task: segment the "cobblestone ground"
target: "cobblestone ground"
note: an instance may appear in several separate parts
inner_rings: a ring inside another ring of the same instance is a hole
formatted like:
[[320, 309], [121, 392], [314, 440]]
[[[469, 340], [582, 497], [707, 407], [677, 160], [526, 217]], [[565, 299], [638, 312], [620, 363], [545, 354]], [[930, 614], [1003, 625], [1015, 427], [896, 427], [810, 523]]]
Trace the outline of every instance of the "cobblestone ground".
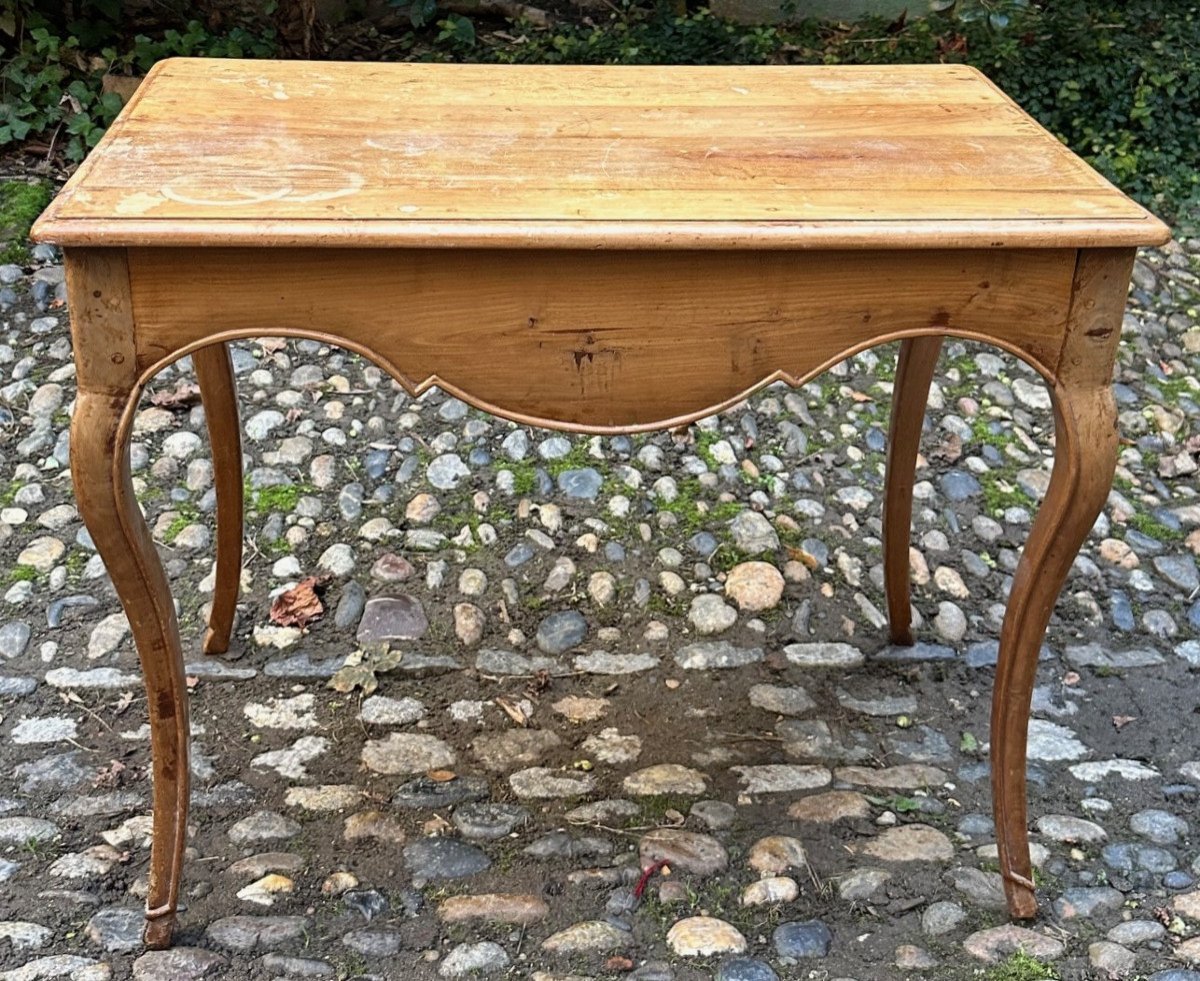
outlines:
[[[0, 267], [3, 582], [0, 621], [3, 769], [0, 779], [0, 979], [421, 978], [449, 977], [694, 979], [1109, 978], [1200, 979], [1200, 727], [1200, 582], [1198, 242], [1143, 255], [1126, 319], [1117, 391], [1125, 440], [1114, 491], [1073, 571], [1048, 634], [1031, 727], [1031, 818], [1042, 913], [1024, 928], [1006, 921], [989, 812], [987, 717], [1002, 602], [1050, 466], [1051, 416], [1043, 383], [1015, 359], [964, 343], [948, 343], [929, 404], [911, 555], [921, 642], [913, 649], [888, 648], [881, 611], [880, 504], [893, 347], [860, 354], [798, 391], [777, 386], [680, 434], [587, 439], [519, 428], [434, 392], [414, 401], [371, 364], [316, 343], [264, 341], [236, 345], [247, 462], [247, 562], [234, 651], [207, 661], [197, 653], [211, 580], [213, 489], [203, 422], [186, 361], [157, 379], [136, 420], [134, 478], [176, 591], [192, 684], [194, 804], [177, 950], [145, 954], [138, 943], [149, 830], [146, 707], [126, 622], [73, 504], [67, 467], [73, 376], [61, 271], [51, 250], [37, 250], [34, 268]], [[307, 576], [325, 574], [327, 615], [303, 631], [269, 622], [270, 598]], [[661, 859], [642, 896], [635, 888], [642, 867]]]

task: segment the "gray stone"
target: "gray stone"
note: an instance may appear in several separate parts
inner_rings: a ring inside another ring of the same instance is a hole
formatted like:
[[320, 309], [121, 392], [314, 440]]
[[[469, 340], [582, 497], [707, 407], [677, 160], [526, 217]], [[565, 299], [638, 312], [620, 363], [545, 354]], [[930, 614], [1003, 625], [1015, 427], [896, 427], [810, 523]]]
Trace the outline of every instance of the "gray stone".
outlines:
[[451, 816], [455, 826], [465, 838], [477, 840], [494, 840], [505, 837], [531, 820], [531, 814], [529, 810], [518, 805], [500, 802], [467, 802], [456, 808]]
[[804, 689], [799, 686], [786, 687], [762, 684], [751, 686], [749, 693], [749, 699], [751, 706], [780, 715], [793, 716], [801, 715], [814, 709], [817, 705]]
[[558, 475], [557, 482], [559, 490], [568, 498], [576, 500], [593, 500], [598, 496], [603, 484], [603, 478], [600, 473], [593, 468], [589, 468], [565, 470]]
[[274, 949], [298, 937], [310, 927], [310, 920], [303, 916], [239, 916], [225, 917], [212, 922], [205, 933], [211, 941], [221, 947], [241, 952]]
[[604, 675], [621, 675], [638, 673], [650, 670], [660, 665], [659, 658], [649, 654], [613, 654], [598, 650], [586, 655], [578, 655], [573, 662], [574, 671]]
[[48, 819], [32, 817], [0, 818], [0, 844], [7, 845], [25, 846], [32, 842], [47, 842], [59, 835], [59, 827]]
[[729, 526], [734, 544], [740, 551], [750, 556], [778, 549], [780, 544], [778, 534], [762, 514], [751, 510], [744, 510], [731, 520]]
[[267, 811], [259, 811], [236, 822], [228, 831], [229, 839], [240, 846], [259, 842], [290, 839], [300, 833], [301, 827], [298, 823], [275, 812]]
[[800, 959], [811, 958], [822, 958], [828, 955], [833, 939], [830, 929], [818, 919], [809, 921], [785, 923], [776, 928], [772, 935], [772, 943], [778, 956], [786, 962], [793, 962]]
[[849, 644], [836, 642], [826, 643], [798, 643], [785, 646], [782, 651], [789, 662], [798, 666], [807, 668], [812, 667], [851, 668], [861, 665], [865, 659], [863, 653], [857, 648]]
[[723, 961], [719, 964], [713, 981], [779, 981], [778, 976], [772, 968], [763, 961], [744, 957], [735, 957]]
[[678, 650], [674, 656], [675, 662], [682, 668], [692, 670], [701, 670], [735, 668], [761, 661], [764, 656], [763, 648], [739, 648], [726, 641], [706, 641], [694, 643]]
[[20, 621], [11, 621], [0, 628], [0, 656], [9, 659], [17, 657], [24, 653], [32, 633], [31, 628], [27, 623]]
[[475, 661], [476, 670], [482, 674], [490, 676], [532, 676], [544, 671], [553, 676], [564, 676], [570, 674], [570, 670], [566, 665], [551, 657], [529, 656], [510, 651], [489, 649], [479, 651]]
[[576, 610], [565, 610], [550, 614], [539, 624], [536, 635], [537, 646], [545, 653], [556, 656], [564, 653], [582, 644], [588, 635], [588, 624], [586, 618]]
[[427, 478], [432, 486], [440, 490], [453, 490], [465, 478], [470, 476], [470, 471], [458, 455], [450, 453], [439, 456], [430, 461], [427, 471]]
[[438, 837], [420, 839], [405, 847], [403, 853], [405, 861], [419, 887], [429, 881], [464, 878], [486, 871], [491, 865], [491, 861], [483, 851], [473, 845], [451, 838]]
[[1122, 893], [1111, 887], [1074, 887], [1066, 890], [1052, 903], [1055, 914], [1060, 920], [1091, 919], [1102, 913], [1112, 913], [1122, 908], [1125, 898]]
[[454, 752], [449, 745], [432, 735], [412, 733], [390, 733], [386, 738], [366, 741], [361, 754], [364, 764], [374, 772], [389, 775], [423, 773], [427, 771], [453, 766], [456, 760]]
[[1076, 665], [1118, 670], [1162, 665], [1165, 659], [1159, 652], [1147, 648], [1121, 651], [1110, 651], [1097, 644], [1069, 646], [1064, 651], [1067, 660]]
[[86, 927], [86, 934], [91, 942], [110, 952], [124, 952], [141, 949], [142, 944], [142, 930], [145, 922], [143, 910], [118, 907], [107, 907], [96, 912], [89, 921]]
[[365, 608], [366, 600], [365, 592], [362, 586], [355, 580], [349, 580], [343, 588], [334, 614], [334, 625], [340, 630], [346, 630], [356, 627], [362, 616]]
[[931, 904], [923, 913], [921, 918], [922, 930], [927, 936], [940, 936], [953, 931], [963, 924], [967, 917], [967, 913], [960, 904], [947, 901], [939, 901]]
[[1130, 820], [1131, 830], [1136, 834], [1147, 839], [1156, 844], [1165, 845], [1175, 844], [1189, 833], [1189, 826], [1187, 821], [1166, 811], [1155, 809], [1147, 809], [1135, 813]]
[[438, 972], [440, 976], [450, 978], [492, 974], [505, 970], [510, 964], [510, 957], [499, 944], [491, 941], [460, 944], [450, 951], [442, 962]]
[[1152, 560], [1155, 570], [1175, 587], [1190, 596], [1200, 589], [1200, 575], [1194, 558], [1189, 555], [1165, 555], [1156, 557]]
[[404, 594], [372, 598], [367, 602], [356, 634], [357, 642], [363, 645], [420, 639], [428, 631], [429, 623], [421, 603], [416, 597]]
[[213, 952], [193, 947], [174, 947], [168, 950], [149, 950], [134, 961], [132, 975], [134, 981], [197, 981], [202, 978], [219, 976], [226, 964], [225, 958]]

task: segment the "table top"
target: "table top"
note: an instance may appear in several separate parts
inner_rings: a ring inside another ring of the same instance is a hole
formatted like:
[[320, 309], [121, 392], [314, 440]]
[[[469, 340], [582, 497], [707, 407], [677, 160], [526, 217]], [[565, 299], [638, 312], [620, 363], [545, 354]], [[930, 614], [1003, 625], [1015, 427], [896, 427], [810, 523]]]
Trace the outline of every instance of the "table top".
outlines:
[[35, 238], [67, 245], [484, 246], [658, 248], [802, 248], [1083, 247], [1159, 244], [1169, 229], [1076, 157], [979, 72], [963, 65], [745, 67], [519, 66], [170, 59], [157, 64], [112, 127], [34, 228]]

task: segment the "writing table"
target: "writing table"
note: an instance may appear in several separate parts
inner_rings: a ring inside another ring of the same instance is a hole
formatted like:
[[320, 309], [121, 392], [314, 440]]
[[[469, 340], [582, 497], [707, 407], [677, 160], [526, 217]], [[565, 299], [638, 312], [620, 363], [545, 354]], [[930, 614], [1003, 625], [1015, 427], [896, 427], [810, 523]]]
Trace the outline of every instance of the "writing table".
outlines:
[[1024, 360], [1043, 376], [1054, 400], [1055, 456], [1052, 476], [1013, 579], [999, 646], [991, 726], [992, 782], [1001, 874], [1013, 917], [1035, 916], [1026, 820], [1026, 732], [1039, 647], [1059, 590], [1109, 491], [1119, 445], [1111, 379], [1135, 247], [1164, 243], [1169, 230], [1074, 156], [977, 71], [964, 66], [838, 67], [522, 67], [172, 59], [160, 62], [36, 226], [35, 238], [64, 247], [78, 388], [71, 428], [71, 464], [79, 508], [130, 620], [147, 686], [153, 758], [154, 820], [145, 942], [169, 945], [177, 905], [188, 807], [188, 705], [179, 634], [168, 582], [131, 488], [129, 442], [138, 397], [154, 372], [189, 353], [194, 361], [211, 438], [217, 499], [216, 586], [204, 650], [226, 650], [237, 598], [243, 536], [240, 431], [228, 341], [267, 334], [314, 338], [370, 357], [414, 395], [435, 384], [485, 410], [527, 424], [600, 434], [679, 426], [731, 405], [772, 380], [798, 385], [851, 354], [886, 341], [901, 340], [888, 447], [883, 546], [891, 640], [911, 644], [908, 572], [913, 475], [929, 384], [944, 335], [991, 343]]

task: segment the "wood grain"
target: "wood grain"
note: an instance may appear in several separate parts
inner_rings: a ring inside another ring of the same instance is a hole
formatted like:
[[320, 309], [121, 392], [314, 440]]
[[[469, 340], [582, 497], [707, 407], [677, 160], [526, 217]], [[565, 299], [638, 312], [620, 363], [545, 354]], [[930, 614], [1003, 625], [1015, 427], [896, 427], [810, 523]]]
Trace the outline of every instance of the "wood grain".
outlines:
[[991, 716], [991, 778], [1000, 867], [1011, 915], [1018, 918], [1032, 918], [1037, 912], [1027, 832], [1026, 773], [1027, 730], [1039, 650], [1057, 598], [1076, 555], [1102, 509], [1111, 488], [1119, 444], [1116, 406], [1110, 383], [1134, 256], [1133, 250], [1081, 251], [1074, 281], [1074, 294], [1057, 375], [1052, 389], [1055, 423], [1055, 457], [1050, 482], [1032, 527], [1013, 580], [1001, 632]]
[[191, 354], [201, 394], [212, 456], [214, 486], [216, 497], [216, 563], [213, 594], [208, 627], [202, 644], [205, 654], [225, 653], [229, 646], [241, 581], [243, 534], [243, 485], [241, 433], [233, 368], [227, 345], [219, 343], [199, 348]]
[[461, 251], [132, 249], [130, 263], [137, 322], [139, 370], [147, 373], [204, 342], [267, 334], [317, 336], [374, 358], [415, 394], [436, 383], [485, 410], [531, 424], [595, 432], [630, 431], [677, 425], [717, 410], [771, 380], [802, 381], [854, 351], [895, 337], [935, 332], [985, 339], [1022, 356], [1050, 377], [1060, 354], [1075, 256], [1069, 251], [806, 253], [647, 252], [643, 253]]
[[884, 584], [889, 616], [890, 637], [893, 643], [908, 646], [914, 643], [911, 627], [910, 568], [911, 521], [915, 469], [930, 387], [942, 344], [941, 336], [923, 336], [902, 341], [895, 375], [886, 462], [883, 525]]
[[1013, 247], [1159, 242], [1166, 228], [1071, 153], [974, 69], [962, 66], [626, 67], [323, 63], [174, 59], [159, 63], [104, 139], [35, 228], [36, 237], [65, 244], [262, 244], [264, 221], [275, 244], [432, 246], [485, 240], [508, 247], [564, 244], [609, 247], [615, 230], [624, 248], [666, 248], [665, 231], [696, 246], [720, 248], [769, 228], [779, 246], [886, 247], [993, 246], [998, 239]]

